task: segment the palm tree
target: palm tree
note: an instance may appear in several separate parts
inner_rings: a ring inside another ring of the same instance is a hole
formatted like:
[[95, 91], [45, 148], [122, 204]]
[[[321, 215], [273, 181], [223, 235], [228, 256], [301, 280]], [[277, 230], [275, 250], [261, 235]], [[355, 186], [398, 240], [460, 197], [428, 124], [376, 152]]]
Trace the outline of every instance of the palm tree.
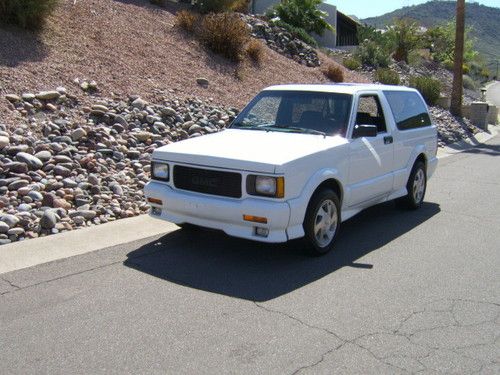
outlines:
[[451, 99], [451, 107], [450, 109], [451, 113], [457, 116], [461, 116], [462, 112], [463, 77], [464, 38], [465, 22], [465, 0], [457, 0], [456, 29], [454, 58], [453, 81]]

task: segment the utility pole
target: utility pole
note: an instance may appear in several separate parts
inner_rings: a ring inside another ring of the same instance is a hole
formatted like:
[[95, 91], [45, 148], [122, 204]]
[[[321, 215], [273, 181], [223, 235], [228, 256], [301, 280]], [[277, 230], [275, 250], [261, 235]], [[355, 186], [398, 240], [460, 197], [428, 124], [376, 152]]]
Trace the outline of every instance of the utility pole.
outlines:
[[450, 111], [454, 116], [462, 116], [462, 105], [463, 83], [463, 69], [464, 41], [465, 19], [465, 0], [457, 0], [456, 27], [454, 58], [453, 81], [451, 99], [451, 106]]

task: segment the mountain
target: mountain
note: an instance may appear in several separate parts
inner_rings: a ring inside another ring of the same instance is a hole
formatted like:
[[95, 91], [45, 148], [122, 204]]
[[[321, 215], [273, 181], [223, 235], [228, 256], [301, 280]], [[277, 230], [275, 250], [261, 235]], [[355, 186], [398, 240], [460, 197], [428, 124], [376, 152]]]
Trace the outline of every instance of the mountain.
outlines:
[[[472, 3], [466, 2], [466, 25], [473, 27], [472, 36], [476, 38], [475, 47], [485, 58], [488, 62], [491, 70], [496, 69], [496, 63], [500, 58], [500, 40], [498, 32], [500, 29], [500, 8], [481, 5], [477, 3]], [[415, 20], [425, 27], [431, 27], [454, 19], [456, 11], [456, 1], [442, 1], [434, 0], [423, 4], [412, 6], [402, 8], [378, 17], [365, 18], [363, 22], [376, 27], [382, 27], [391, 23], [396, 18], [407, 17]]]

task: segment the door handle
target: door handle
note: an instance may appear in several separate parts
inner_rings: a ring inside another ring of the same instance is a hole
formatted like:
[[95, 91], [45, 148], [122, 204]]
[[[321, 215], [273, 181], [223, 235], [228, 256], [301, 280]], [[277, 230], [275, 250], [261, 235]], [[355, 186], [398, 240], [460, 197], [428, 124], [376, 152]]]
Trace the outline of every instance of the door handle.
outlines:
[[384, 139], [384, 144], [389, 144], [393, 143], [393, 137], [391, 136], [385, 136]]

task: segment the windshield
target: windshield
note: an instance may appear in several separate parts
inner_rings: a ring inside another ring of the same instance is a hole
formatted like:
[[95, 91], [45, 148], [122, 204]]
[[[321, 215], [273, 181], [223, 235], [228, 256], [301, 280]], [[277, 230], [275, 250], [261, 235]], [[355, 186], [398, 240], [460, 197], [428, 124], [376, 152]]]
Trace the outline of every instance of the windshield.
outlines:
[[345, 94], [302, 91], [263, 91], [243, 110], [230, 127], [236, 129], [275, 131], [330, 135], [340, 135], [345, 136], [353, 96]]

